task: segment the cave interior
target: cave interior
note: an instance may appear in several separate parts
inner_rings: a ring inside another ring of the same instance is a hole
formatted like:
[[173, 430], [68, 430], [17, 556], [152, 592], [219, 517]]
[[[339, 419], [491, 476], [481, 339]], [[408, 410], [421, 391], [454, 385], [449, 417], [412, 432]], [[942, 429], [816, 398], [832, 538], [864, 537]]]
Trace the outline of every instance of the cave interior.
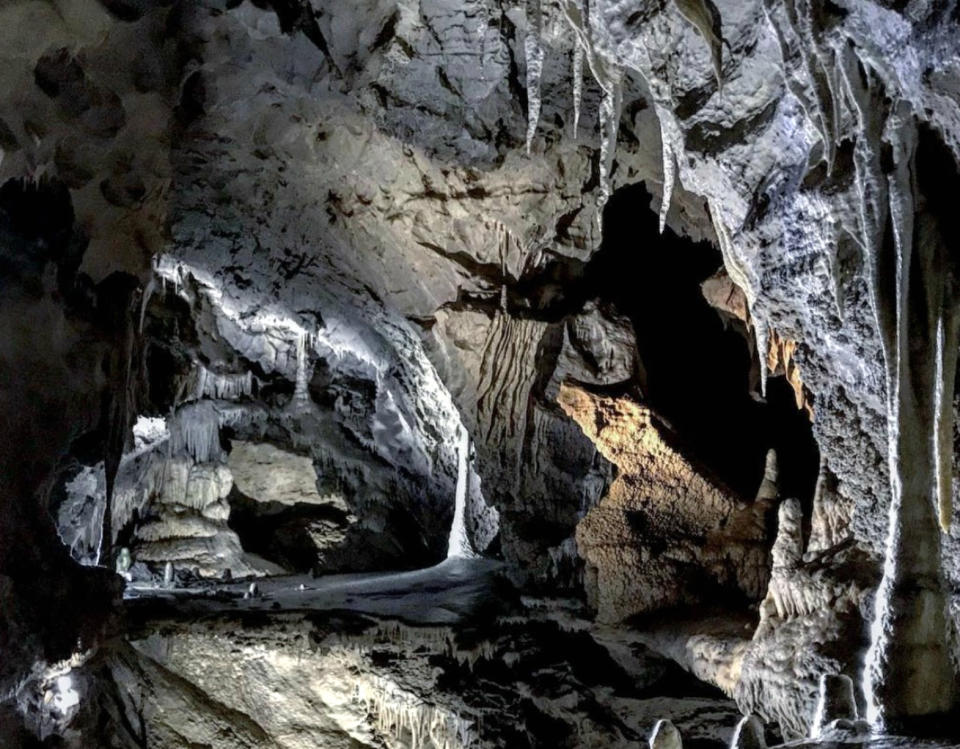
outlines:
[[0, 2], [0, 622], [0, 747], [97, 749], [379, 749], [960, 747], [960, 519], [956, 382], [960, 336], [960, 4], [952, 0], [7, 0]]

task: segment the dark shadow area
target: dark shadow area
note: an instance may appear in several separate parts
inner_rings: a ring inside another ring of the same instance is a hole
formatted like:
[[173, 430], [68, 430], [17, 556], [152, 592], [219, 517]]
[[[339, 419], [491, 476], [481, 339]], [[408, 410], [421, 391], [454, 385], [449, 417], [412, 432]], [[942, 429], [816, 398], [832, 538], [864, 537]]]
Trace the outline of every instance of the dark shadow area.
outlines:
[[721, 252], [709, 243], [692, 241], [667, 230], [660, 236], [657, 215], [650, 207], [651, 197], [644, 185], [638, 184], [617, 190], [605, 208], [602, 246], [586, 268], [584, 281], [590, 295], [610, 303], [631, 319], [636, 333], [638, 350], [646, 372], [645, 400], [674, 428], [696, 458], [743, 496], [751, 497], [761, 481], [766, 451], [772, 446], [778, 452], [782, 496], [793, 496], [810, 505], [819, 467], [819, 455], [807, 415], [796, 407], [793, 391], [783, 377], [769, 379], [767, 403], [758, 402], [749, 392], [751, 353], [744, 335], [725, 323], [704, 298], [699, 285], [722, 266]]

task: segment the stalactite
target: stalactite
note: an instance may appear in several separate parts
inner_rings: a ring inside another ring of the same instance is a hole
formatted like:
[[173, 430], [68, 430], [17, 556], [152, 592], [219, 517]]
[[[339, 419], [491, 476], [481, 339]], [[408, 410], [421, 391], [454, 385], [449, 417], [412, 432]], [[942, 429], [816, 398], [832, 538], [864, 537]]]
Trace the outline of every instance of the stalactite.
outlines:
[[195, 368], [196, 385], [194, 389], [194, 398], [198, 400], [206, 398], [229, 400], [235, 400], [242, 397], [251, 397], [253, 389], [253, 376], [251, 372], [239, 373], [220, 374], [210, 371], [197, 361]]
[[676, 178], [676, 155], [673, 149], [673, 144], [664, 127], [665, 116], [661, 116], [661, 140], [663, 171], [663, 192], [659, 214], [659, 232], [663, 233], [669, 211]]
[[[781, 54], [784, 82], [791, 94], [799, 101], [808, 119], [819, 133], [828, 175], [832, 174], [836, 153], [836, 145], [840, 139], [840, 121], [841, 117], [839, 91], [840, 87], [837, 77], [838, 62], [833, 50], [825, 45], [816, 12], [810, 3], [804, 1], [799, 8], [796, 0], [787, 0], [781, 4], [770, 0], [764, 0], [764, 8], [767, 19], [777, 37]], [[788, 58], [793, 55], [799, 56], [800, 67], [809, 85], [810, 97], [801, 84], [793, 80], [788, 71]], [[784, 32], [788, 32], [795, 44], [789, 43]]]
[[214, 462], [222, 457], [219, 435], [220, 422], [218, 413], [210, 401], [202, 401], [183, 405], [170, 420], [169, 425], [171, 435], [170, 444], [172, 453], [189, 455], [196, 463]]
[[891, 382], [895, 375], [889, 352], [893, 349], [894, 329], [894, 300], [887, 297], [887, 290], [880, 283], [880, 262], [883, 257], [882, 238], [888, 215], [887, 189], [880, 165], [880, 146], [886, 108], [883, 102], [883, 91], [870, 86], [870, 71], [865, 72], [866, 81], [861, 75], [859, 59], [853, 49], [846, 47], [842, 50], [839, 66], [848, 101], [857, 117], [858, 133], [855, 144], [854, 159], [861, 237], [870, 302], [881, 338], [885, 359], [887, 383]]
[[823, 54], [819, 48], [818, 40], [820, 35], [812, 15], [812, 10], [806, 2], [801, 10], [797, 8], [796, 0], [786, 0], [784, 4], [786, 23], [792, 34], [798, 41], [797, 47], [813, 96], [813, 116], [811, 120], [820, 133], [828, 174], [832, 171], [838, 132], [835, 116], [835, 106], [828, 80], [830, 74], [825, 72]]
[[386, 644], [393, 647], [413, 650], [424, 648], [434, 651], [445, 652], [452, 649], [453, 630], [446, 627], [426, 627], [409, 625], [397, 620], [385, 620], [361, 633], [335, 633], [330, 636], [340, 647], [367, 654], [372, 648]]
[[944, 532], [949, 532], [952, 514], [953, 466], [953, 428], [954, 424], [953, 403], [958, 354], [958, 341], [960, 337], [960, 309], [948, 300], [942, 307], [937, 324], [936, 342], [937, 356], [937, 369], [935, 383], [935, 438], [934, 445], [937, 495], [940, 526]]
[[542, 14], [540, 0], [526, 0], [527, 31], [524, 40], [524, 48], [526, 67], [527, 114], [526, 151], [530, 154], [539, 119], [541, 107], [541, 94], [540, 87], [544, 56], [544, 51], [541, 38], [542, 26]]
[[142, 294], [139, 317], [138, 331], [141, 336], [143, 333], [145, 316], [147, 307], [156, 289], [156, 276], [152, 275], [147, 284]]
[[308, 369], [308, 346], [311, 341], [311, 336], [305, 331], [300, 331], [296, 339], [296, 363], [295, 388], [291, 403], [292, 408], [301, 410], [309, 406], [310, 402], [308, 387], [309, 374]]
[[583, 47], [575, 40], [573, 54], [573, 68], [572, 72], [573, 80], [573, 106], [574, 110], [573, 125], [573, 136], [575, 140], [578, 136], [578, 132], [581, 108], [582, 96], [584, 51]]
[[134, 517], [135, 513], [140, 513], [150, 500], [162, 490], [166, 476], [166, 461], [163, 455], [154, 448], [122, 462], [120, 479], [110, 507], [113, 541], [128, 522]]
[[[616, 148], [622, 104], [622, 70], [616, 68], [607, 80], [599, 82], [603, 90], [599, 112], [599, 122], [601, 135], [599, 175], [600, 187], [599, 209], [606, 204], [612, 194], [611, 175]], [[601, 210], [598, 215], [603, 215]]]
[[724, 266], [731, 280], [743, 291], [747, 301], [748, 308], [752, 307], [756, 298], [755, 287], [748, 274], [747, 266], [740, 261], [736, 254], [729, 231], [720, 213], [713, 200], [708, 200], [708, 209], [720, 247]]
[[[581, 50], [594, 78], [601, 87], [602, 95], [598, 116], [601, 138], [599, 175], [600, 195], [598, 202], [598, 223], [602, 221], [602, 209], [612, 193], [610, 180], [616, 149], [622, 105], [622, 91], [623, 69], [615, 61], [605, 58], [592, 43], [590, 9], [584, 7], [582, 0], [561, 0], [561, 6], [575, 37], [575, 46]], [[579, 119], [579, 104], [574, 118]], [[575, 76], [575, 89], [580, 79]], [[575, 90], [575, 102], [580, 100]]]
[[767, 382], [769, 375], [769, 370], [767, 352], [769, 349], [769, 331], [766, 323], [758, 317], [751, 315], [751, 323], [753, 327], [756, 343], [756, 348], [759, 362], [760, 376], [761, 396], [765, 398], [767, 393]]
[[475, 739], [473, 721], [424, 702], [419, 696], [405, 690], [390, 680], [380, 677], [367, 677], [358, 681], [356, 688], [356, 699], [364, 704], [375, 715], [377, 731], [391, 744], [401, 745], [410, 749], [459, 749], [469, 746]]

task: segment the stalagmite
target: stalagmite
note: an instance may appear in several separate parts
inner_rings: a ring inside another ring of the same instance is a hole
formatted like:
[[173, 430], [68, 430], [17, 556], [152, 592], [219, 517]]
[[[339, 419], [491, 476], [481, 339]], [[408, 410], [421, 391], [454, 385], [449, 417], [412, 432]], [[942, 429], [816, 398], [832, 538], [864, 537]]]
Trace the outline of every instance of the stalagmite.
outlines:
[[524, 41], [524, 48], [526, 68], [527, 115], [526, 150], [528, 154], [531, 152], [532, 142], [535, 135], [539, 119], [541, 106], [541, 95], [540, 86], [544, 57], [541, 35], [542, 27], [542, 14], [540, 0], [526, 0], [527, 31]]
[[650, 749], [682, 749], [682, 738], [679, 731], [671, 721], [665, 719], [657, 720], [649, 739], [649, 745]]
[[731, 749], [766, 749], [767, 745], [763, 726], [759, 719], [753, 715], [746, 715], [738, 724], [733, 735], [730, 746]]
[[803, 543], [802, 528], [802, 509], [798, 500], [791, 498], [783, 501], [778, 510], [778, 522], [777, 533], [771, 552], [771, 576], [766, 596], [760, 607], [761, 623], [756, 636], [765, 631], [764, 625], [767, 619], [774, 616], [783, 619], [793, 618], [806, 609], [803, 602], [798, 600], [790, 583], [796, 569], [802, 560]]
[[167, 561], [164, 567], [163, 582], [164, 587], [169, 588], [173, 587], [174, 579], [174, 570], [172, 562]]
[[122, 547], [118, 554], [116, 565], [116, 573], [129, 580], [129, 571], [132, 565], [132, 557], [128, 547]]
[[810, 538], [807, 550], [811, 552], [825, 550], [839, 543], [847, 536], [851, 512], [837, 496], [837, 479], [822, 459], [814, 494]]
[[760, 485], [758, 489], [755, 501], [760, 502], [771, 501], [775, 500], [779, 497], [778, 474], [778, 460], [776, 451], [772, 448], [767, 451], [765, 459], [765, 465], [764, 474]]
[[818, 700], [811, 728], [811, 738], [819, 738], [827, 726], [835, 720], [843, 720], [856, 721], [858, 717], [858, 712], [855, 699], [853, 682], [848, 676], [841, 674], [822, 674], [820, 678]]
[[584, 50], [580, 43], [575, 42], [573, 53], [573, 68], [572, 72], [573, 80], [573, 106], [574, 110], [573, 125], [573, 136], [575, 140], [578, 136], [578, 131], [581, 108], [582, 96]]
[[469, 482], [469, 462], [470, 440], [469, 434], [465, 428], [461, 426], [458, 445], [458, 470], [455, 497], [455, 509], [448, 542], [448, 558], [467, 558], [475, 556], [467, 533], [466, 518]]

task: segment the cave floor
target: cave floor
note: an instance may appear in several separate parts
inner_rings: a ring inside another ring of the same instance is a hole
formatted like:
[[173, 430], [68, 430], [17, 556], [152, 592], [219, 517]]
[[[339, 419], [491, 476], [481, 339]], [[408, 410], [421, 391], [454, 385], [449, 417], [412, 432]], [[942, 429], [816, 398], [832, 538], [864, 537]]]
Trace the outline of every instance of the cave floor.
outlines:
[[793, 749], [843, 749], [847, 747], [856, 747], [860, 749], [957, 749], [960, 745], [957, 741], [929, 739], [929, 740], [910, 737], [894, 736], [871, 736], [865, 737], [842, 739], [826, 739], [818, 741], [813, 741], [808, 739], [786, 743], [778, 746]]
[[[286, 703], [302, 699], [327, 705], [319, 722], [364, 743], [371, 738], [334, 715], [331, 705], [341, 699], [357, 704], [354, 720], [359, 727], [365, 709], [383, 715], [421, 694], [453, 724], [462, 719], [480, 731], [481, 744], [515, 743], [520, 746], [549, 737], [559, 746], [580, 746], [576, 731], [592, 746], [631, 746], [641, 739], [658, 717], [669, 717], [681, 727], [687, 747], [725, 747], [739, 715], [735, 705], [714, 689], [701, 684], [655, 651], [677, 657], [657, 627], [644, 631], [605, 627], [588, 621], [572, 602], [520, 599], [502, 575], [502, 564], [491, 560], [454, 558], [425, 569], [401, 572], [279, 576], [258, 579], [256, 595], [248, 595], [251, 581], [202, 582], [178, 589], [130, 584], [125, 595], [130, 639], [142, 668], [143, 659], [178, 674], [267, 727], [271, 722], [266, 707], [251, 696], [232, 696], [212, 674], [236, 673], [243, 683], [267, 667], [275, 684], [272, 700]], [[898, 738], [854, 736], [790, 742], [783, 747], [891, 749], [960, 747], [957, 743]], [[296, 662], [337, 671], [346, 687], [353, 680], [360, 685], [335, 698], [338, 687], [306, 687], [289, 674], [271, 674], [293, 649]], [[719, 615], [725, 623], [713, 633], [736, 641], [751, 622]], [[406, 739], [399, 725], [384, 728], [394, 741]], [[571, 712], [582, 716], [580, 729], [567, 723]], [[194, 670], [194, 663], [208, 663], [210, 675]], [[378, 694], [368, 706], [358, 694]], [[677, 622], [668, 627], [676, 637]]]
[[206, 582], [183, 588], [129, 585], [125, 594], [128, 608], [174, 609], [194, 616], [232, 610], [250, 611], [267, 610], [276, 611], [344, 610], [398, 620], [415, 625], [449, 625], [472, 619], [494, 606], [500, 614], [504, 612], [506, 584], [500, 579], [501, 563], [487, 559], [451, 558], [429, 568], [400, 572], [333, 574], [315, 578], [308, 574], [267, 577], [256, 580], [257, 595], [247, 596], [252, 581], [222, 582]]
[[[421, 747], [427, 730], [444, 746], [497, 747], [641, 747], [658, 719], [668, 718], [680, 729], [686, 749], [726, 749], [741, 715], [735, 703], [717, 689], [698, 680], [655, 646], [659, 638], [630, 627], [603, 626], [592, 621], [576, 600], [521, 598], [504, 577], [502, 564], [484, 559], [448, 559], [430, 568], [401, 572], [258, 578], [256, 595], [248, 596], [251, 581], [201, 582], [178, 588], [127, 586], [124, 621], [115, 638], [73, 674], [82, 696], [74, 730], [104, 745], [177, 749], [189, 745], [298, 749], [375, 746]], [[960, 746], [953, 743], [858, 737], [848, 740], [792, 742], [789, 747], [889, 749]], [[714, 634], [740, 638], [746, 622], [719, 616], [726, 624]], [[49, 720], [42, 700], [33, 719]]]

